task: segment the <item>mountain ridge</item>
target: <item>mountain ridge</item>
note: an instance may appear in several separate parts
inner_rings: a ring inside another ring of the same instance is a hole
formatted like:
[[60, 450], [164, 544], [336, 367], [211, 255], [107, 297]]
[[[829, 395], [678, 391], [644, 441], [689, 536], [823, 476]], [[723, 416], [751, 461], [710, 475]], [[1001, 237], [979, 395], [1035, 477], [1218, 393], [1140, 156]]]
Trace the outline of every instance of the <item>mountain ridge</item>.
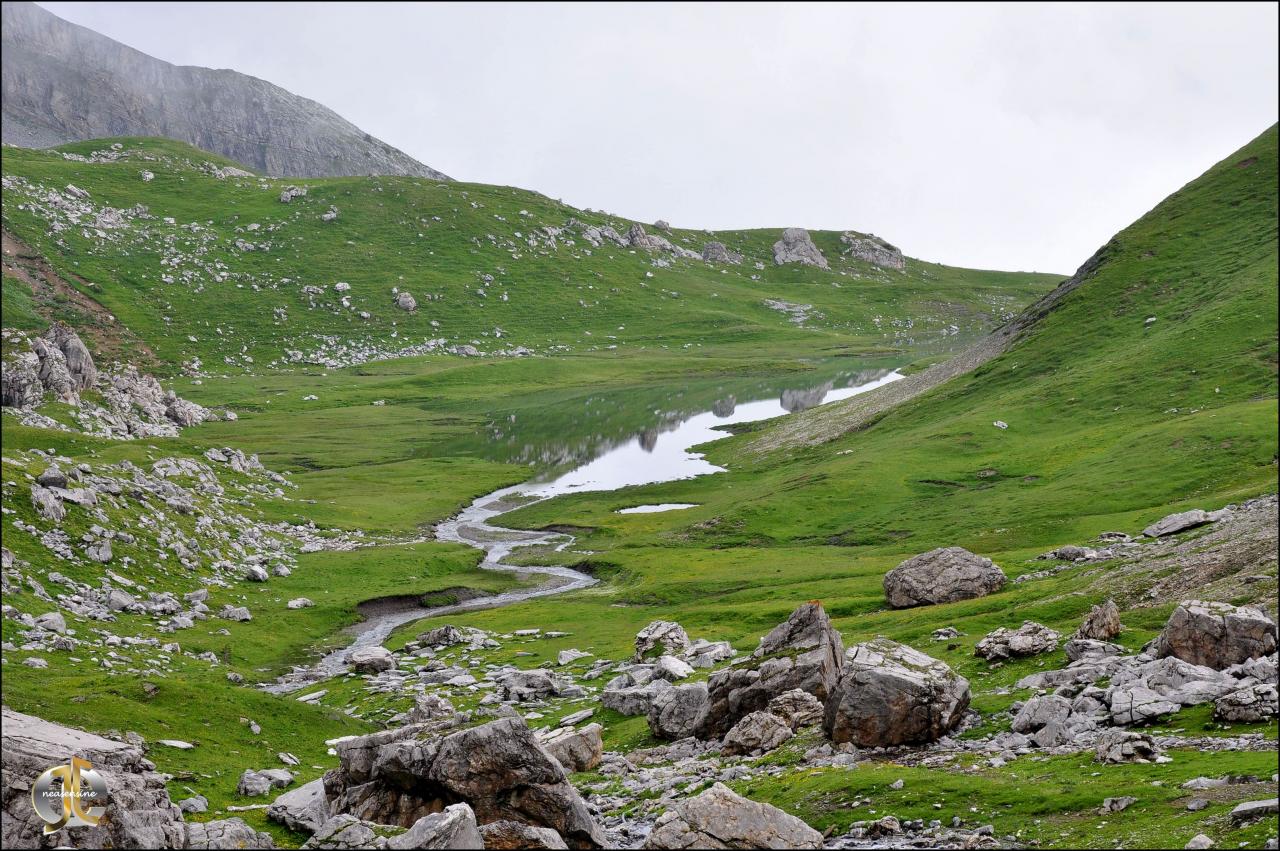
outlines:
[[158, 136], [182, 141], [225, 156], [271, 176], [316, 177], [376, 174], [417, 176], [440, 180], [451, 179], [355, 126], [324, 105], [266, 81], [234, 70], [175, 65], [58, 17], [30, 2], [3, 4], [3, 142], [26, 147], [48, 148], [71, 142], [114, 136]]

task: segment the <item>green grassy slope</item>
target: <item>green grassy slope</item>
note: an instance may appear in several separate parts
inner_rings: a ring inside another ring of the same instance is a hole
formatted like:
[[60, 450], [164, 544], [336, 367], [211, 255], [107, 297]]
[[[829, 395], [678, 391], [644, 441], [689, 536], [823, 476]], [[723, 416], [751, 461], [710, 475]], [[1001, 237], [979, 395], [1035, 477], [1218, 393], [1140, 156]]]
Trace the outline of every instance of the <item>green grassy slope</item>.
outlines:
[[[920, 550], [951, 543], [993, 552], [1057, 543], [1158, 514], [1172, 504], [1226, 500], [1274, 487], [1276, 474], [1276, 134], [1274, 128], [1174, 195], [1110, 242], [1095, 273], [1044, 316], [1002, 357], [886, 415], [867, 429], [819, 446], [756, 456], [749, 434], [712, 445], [709, 458], [732, 466], [731, 474], [657, 488], [664, 499], [703, 503], [698, 511], [645, 521], [661, 525], [660, 539], [704, 546], [840, 544], [851, 554]], [[541, 504], [516, 515], [527, 524], [556, 519], [619, 528], [632, 519], [605, 517], [606, 503], [590, 508], [590, 496]]]
[[[706, 410], [717, 399], [781, 384], [801, 388], [846, 370], [894, 365], [922, 356], [956, 317], [969, 317], [949, 344], [1041, 293], [1056, 279], [909, 264], [906, 275], [835, 263], [832, 274], [769, 263], [770, 231], [715, 236], [750, 256], [742, 268], [676, 260], [670, 269], [622, 249], [511, 252], [487, 242], [569, 217], [605, 222], [527, 192], [428, 181], [312, 180], [307, 197], [278, 203], [280, 181], [220, 180], [198, 172], [206, 155], [167, 143], [128, 140], [142, 155], [169, 158], [93, 165], [6, 148], [4, 176], [89, 189], [95, 201], [198, 222], [217, 234], [205, 254], [250, 277], [187, 287], [160, 285], [156, 250], [62, 232], [63, 246], [6, 191], [5, 227], [85, 286], [172, 364], [196, 356], [227, 378], [176, 379], [178, 392], [208, 405], [237, 409], [239, 421], [202, 424], [176, 439], [114, 444], [3, 423], [6, 457], [40, 446], [92, 463], [234, 445], [261, 456], [300, 484], [291, 501], [257, 499], [246, 511], [266, 519], [313, 518], [320, 526], [406, 532], [584, 450], [581, 434], [607, 443], [652, 426], [655, 412]], [[824, 600], [847, 644], [883, 633], [945, 660], [972, 681], [983, 733], [1006, 727], [1011, 686], [1021, 675], [1066, 662], [1062, 652], [997, 668], [974, 659], [972, 645], [988, 630], [1029, 619], [1072, 630], [1098, 601], [1098, 573], [1074, 568], [973, 602], [888, 612], [880, 578], [904, 556], [955, 543], [994, 558], [1014, 577], [1046, 566], [1028, 558], [1113, 528], [1131, 531], [1182, 507], [1211, 507], [1276, 488], [1276, 131], [1273, 129], [1177, 193], [1110, 243], [1096, 272], [996, 360], [832, 442], [760, 455], [755, 430], [705, 447], [726, 474], [617, 492], [578, 494], [519, 510], [501, 521], [533, 528], [555, 523], [580, 527], [576, 550], [605, 581], [594, 589], [451, 620], [501, 631], [536, 626], [569, 637], [508, 644], [491, 659], [529, 668], [572, 646], [611, 659], [627, 655], [637, 629], [657, 617], [682, 621], [694, 636], [730, 640], [744, 650], [791, 611], [798, 600]], [[930, 818], [936, 796], [946, 803], [938, 817], [979, 818], [1042, 846], [1177, 847], [1204, 829], [1218, 840], [1258, 846], [1275, 821], [1236, 830], [1226, 820], [1230, 803], [1217, 801], [1203, 814], [1186, 814], [1176, 785], [1195, 775], [1274, 771], [1274, 754], [1176, 754], [1172, 764], [1099, 769], [1082, 756], [1020, 759], [1006, 766], [800, 771], [738, 784], [739, 792], [781, 805], [822, 829], [866, 817], [851, 800], [873, 795], [878, 813]], [[225, 670], [185, 664], [149, 697], [139, 681], [51, 656], [49, 670], [8, 665], [4, 698], [9, 706], [98, 731], [127, 725], [150, 739], [199, 740], [195, 752], [151, 751], [181, 798], [184, 784], [222, 805], [245, 802], [233, 794], [238, 770], [290, 749], [303, 759], [305, 780], [333, 764], [321, 742], [405, 708], [408, 699], [367, 694], [358, 678], [328, 682], [320, 707], [273, 698], [223, 680]], [[433, 543], [302, 556], [292, 577], [273, 578], [267, 590], [229, 588], [227, 601], [247, 593], [307, 594], [319, 605], [274, 611], [217, 636], [207, 624], [180, 636], [194, 651], [230, 649], [230, 665], [250, 683], [332, 641], [361, 599], [464, 585], [498, 589], [512, 580], [473, 569], [479, 554]], [[487, 345], [571, 346], [553, 358], [462, 360], [445, 354], [380, 362], [351, 369], [259, 370], [315, 333], [397, 340], [442, 336]], [[1123, 644], [1134, 650], [1159, 630], [1170, 605], [1146, 605], [1138, 587], [1124, 599]], [[298, 285], [350, 282], [356, 309], [369, 310], [369, 328], [349, 312], [308, 309]], [[644, 719], [597, 712], [610, 747], [630, 748], [649, 741]], [[1274, 738], [1276, 724], [1221, 727], [1201, 707], [1174, 715], [1171, 724], [1197, 735], [1258, 731]], [[6, 505], [33, 523], [25, 479], [35, 463], [5, 463]], [[228, 247], [247, 222], [288, 223], [269, 237], [282, 245], [254, 253]], [[799, 330], [763, 298], [814, 304], [825, 315]], [[1132, 794], [1156, 777], [1123, 819], [1096, 817], [1102, 795]], [[38, 328], [31, 299], [5, 279], [5, 309]], [[643, 502], [697, 502], [687, 511], [619, 516], [614, 509]], [[390, 287], [403, 275], [421, 304], [416, 316], [390, 306]], [[248, 737], [239, 717], [273, 719], [264, 737]], [[930, 631], [956, 625], [966, 634], [950, 645], [930, 641]], [[19, 556], [50, 568], [50, 556], [26, 540]], [[24, 592], [8, 602], [27, 612], [48, 608]], [[837, 256], [837, 234], [813, 234], [829, 257]], [[476, 296], [479, 270], [505, 283]], [[480, 334], [497, 324], [511, 333], [500, 344]], [[796, 759], [808, 740], [765, 761]], [[277, 326], [273, 306], [288, 305], [289, 320]], [[47, 705], [48, 690], [77, 696]], [[389, 647], [422, 629], [408, 624]]]
[[[809, 348], [862, 349], [943, 343], [982, 330], [1049, 289], [1061, 276], [959, 269], [913, 260], [899, 273], [840, 256], [839, 233], [815, 232], [813, 237], [832, 262], [831, 271], [773, 264], [771, 249], [780, 229], [709, 233], [679, 229], [668, 235], [675, 244], [697, 251], [713, 238], [746, 255], [742, 265], [713, 264], [606, 244], [596, 248], [572, 231], [549, 243], [542, 227], [563, 228], [570, 219], [627, 230], [632, 222], [567, 206], [538, 194], [514, 188], [402, 178], [356, 178], [296, 181], [213, 176], [223, 161], [182, 144], [157, 139], [122, 139], [110, 163], [65, 159], [108, 149], [108, 140], [74, 144], [52, 151], [5, 148], [3, 226], [110, 309], [173, 367], [197, 357], [210, 372], [257, 370], [296, 351], [308, 356], [346, 344], [390, 352], [438, 338], [491, 351], [520, 345], [538, 351], [757, 344], [801, 338]], [[89, 193], [90, 212], [73, 223], [48, 195], [71, 184]], [[152, 218], [134, 218], [99, 235], [92, 224], [100, 208], [130, 209], [144, 204]], [[765, 298], [813, 306], [805, 335]], [[419, 308], [411, 314], [393, 307], [393, 286], [414, 294]], [[308, 195], [281, 204], [280, 190], [294, 184], [308, 187]], [[348, 307], [332, 286], [349, 282]], [[339, 213], [331, 222], [320, 218], [333, 206]]]

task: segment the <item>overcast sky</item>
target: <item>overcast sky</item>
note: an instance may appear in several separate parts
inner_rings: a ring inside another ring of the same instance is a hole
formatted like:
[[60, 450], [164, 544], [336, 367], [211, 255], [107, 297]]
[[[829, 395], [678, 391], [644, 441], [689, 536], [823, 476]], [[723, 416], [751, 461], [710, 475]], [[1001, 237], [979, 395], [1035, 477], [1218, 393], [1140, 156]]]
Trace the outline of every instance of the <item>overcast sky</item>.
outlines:
[[714, 229], [797, 226], [872, 231], [920, 258], [976, 267], [1070, 273], [1111, 235], [1277, 120], [1277, 6], [1273, 4], [1025, 5], [595, 5], [91, 3], [43, 2], [48, 10], [169, 62], [239, 70], [268, 80], [331, 107], [361, 128], [458, 179], [529, 187], [571, 203], [642, 220], [666, 219], [676, 226]]

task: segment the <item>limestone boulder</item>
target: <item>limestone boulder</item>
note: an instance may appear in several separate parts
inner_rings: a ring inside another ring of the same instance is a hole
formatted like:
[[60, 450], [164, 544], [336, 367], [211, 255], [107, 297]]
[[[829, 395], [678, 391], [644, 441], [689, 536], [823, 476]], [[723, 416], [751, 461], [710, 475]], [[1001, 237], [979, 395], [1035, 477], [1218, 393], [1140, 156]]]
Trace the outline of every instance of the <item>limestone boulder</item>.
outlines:
[[768, 711], [757, 711], [744, 716], [726, 735], [723, 741], [723, 752], [730, 755], [759, 755], [771, 751], [793, 737], [793, 730], [786, 720]]
[[1001, 569], [990, 560], [959, 547], [946, 547], [932, 550], [906, 560], [885, 575], [883, 582], [884, 593], [891, 608], [899, 608], [946, 603], [985, 596], [1003, 587], [1008, 579]]
[[1026, 621], [1016, 630], [1000, 627], [988, 634], [976, 644], [974, 655], [992, 661], [998, 661], [1016, 657], [1023, 657], [1041, 654], [1056, 649], [1060, 635], [1057, 632], [1036, 622]]
[[560, 727], [538, 738], [546, 751], [562, 765], [567, 773], [578, 772], [591, 770], [599, 764], [603, 756], [602, 725], [593, 723], [576, 730], [571, 727]]
[[1171, 614], [1163, 631], [1151, 648], [1158, 657], [1174, 656], [1185, 661], [1219, 670], [1273, 653], [1277, 647], [1277, 624], [1260, 609], [1246, 606], [1236, 607], [1226, 603], [1188, 600], [1179, 604]]
[[710, 707], [702, 727], [697, 734], [700, 738], [720, 738], [745, 715], [765, 709], [773, 698], [792, 689], [804, 690], [824, 702], [838, 680], [843, 657], [843, 642], [820, 603], [810, 602], [798, 606], [786, 620], [761, 639], [760, 644], [748, 660], [712, 674], [707, 682]]
[[829, 266], [827, 259], [813, 242], [809, 232], [803, 228], [788, 228], [783, 231], [781, 238], [773, 245], [774, 261], [776, 265], [792, 264], [792, 263], [812, 266], [827, 270]]
[[706, 724], [710, 705], [707, 683], [699, 682], [660, 690], [653, 696], [647, 715], [650, 731], [659, 739], [676, 740], [699, 734]]
[[[138, 747], [63, 726], [5, 708], [0, 719], [0, 761], [3, 777], [2, 817], [0, 821], [0, 843], [6, 848], [137, 848], [182, 847], [186, 842], [186, 831], [181, 810], [170, 800], [163, 778]], [[30, 784], [50, 767], [68, 763], [73, 756], [86, 759], [103, 779], [110, 793], [104, 816], [97, 826], [64, 829], [48, 835], [43, 834], [44, 823], [32, 808]]]
[[1108, 599], [1104, 604], [1094, 606], [1085, 618], [1075, 634], [1075, 638], [1092, 640], [1105, 642], [1119, 634], [1122, 628], [1119, 608], [1113, 600]]
[[960, 723], [970, 702], [969, 681], [956, 674], [943, 662], [904, 645], [882, 638], [850, 648], [846, 656], [844, 672], [825, 706], [824, 731], [836, 743], [851, 742], [861, 747], [891, 746], [928, 743], [943, 737]]
[[651, 655], [673, 655], [678, 656], [689, 650], [691, 646], [689, 636], [680, 624], [669, 621], [653, 621], [636, 634], [634, 659], [640, 661]]
[[722, 784], [716, 783], [707, 791], [681, 802], [660, 816], [642, 847], [646, 849], [816, 849], [822, 847], [822, 835], [799, 819], [771, 805], [755, 802], [736, 794]]
[[379, 646], [358, 648], [350, 652], [346, 658], [353, 670], [359, 673], [377, 673], [395, 668], [395, 656], [389, 649]]
[[568, 848], [562, 837], [555, 831], [549, 828], [536, 827], [523, 823], [503, 820], [481, 825], [479, 829], [486, 851], [523, 851], [523, 849], [551, 849], [557, 851]]
[[591, 816], [581, 796], [567, 780], [564, 766], [544, 748], [521, 717], [509, 717], [441, 736], [423, 735], [423, 727], [414, 725], [338, 743], [337, 748], [340, 766], [325, 775], [324, 781], [331, 812], [374, 823], [410, 827], [421, 818], [439, 811], [441, 805], [467, 803], [481, 824], [505, 819], [555, 829], [571, 847], [601, 847], [606, 840], [602, 829]]

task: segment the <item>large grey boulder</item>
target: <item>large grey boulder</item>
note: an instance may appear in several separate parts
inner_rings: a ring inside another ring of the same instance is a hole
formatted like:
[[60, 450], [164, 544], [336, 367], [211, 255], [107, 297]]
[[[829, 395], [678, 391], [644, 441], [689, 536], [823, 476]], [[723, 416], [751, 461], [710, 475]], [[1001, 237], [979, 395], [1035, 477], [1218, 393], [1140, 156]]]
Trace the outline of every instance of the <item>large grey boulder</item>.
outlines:
[[523, 849], [552, 849], [552, 851], [567, 851], [568, 846], [556, 831], [549, 828], [539, 827], [517, 822], [502, 820], [481, 825], [479, 829], [486, 851], [523, 851]]
[[269, 833], [255, 831], [239, 817], [205, 822], [194, 822], [186, 824], [186, 849], [274, 849], [274, 841]]
[[74, 391], [78, 393], [90, 388], [95, 384], [98, 373], [92, 357], [86, 345], [70, 327], [59, 321], [55, 321], [42, 337], [60, 352]]
[[681, 802], [660, 816], [642, 847], [646, 849], [814, 849], [822, 847], [822, 835], [799, 819], [771, 805], [752, 801], [736, 794], [719, 782], [705, 792]]
[[416, 310], [417, 306], [416, 299], [408, 291], [403, 291], [396, 294], [393, 301], [395, 306], [400, 309], [407, 312], [412, 312]]
[[1072, 711], [1072, 701], [1060, 694], [1036, 695], [1025, 702], [1012, 721], [1011, 728], [1014, 732], [1025, 734], [1036, 732], [1052, 724], [1065, 722]]
[[731, 755], [757, 755], [769, 752], [792, 738], [794, 734], [791, 727], [786, 720], [768, 711], [757, 711], [744, 716], [726, 735], [723, 741], [722, 752]]
[[377, 673], [389, 670], [395, 667], [395, 656], [389, 649], [380, 646], [358, 648], [347, 654], [346, 660], [357, 673]]
[[592, 723], [580, 729], [569, 727], [560, 727], [539, 738], [546, 751], [562, 765], [567, 773], [588, 771], [597, 766], [603, 757], [602, 724]]
[[1105, 603], [1093, 606], [1076, 632], [1075, 637], [1081, 639], [1086, 639], [1105, 642], [1119, 634], [1122, 628], [1119, 609], [1114, 600], [1108, 599]]
[[540, 743], [520, 717], [501, 719], [441, 737], [417, 738], [424, 728], [414, 726], [369, 735], [337, 744], [340, 767], [325, 774], [324, 783], [331, 812], [381, 824], [407, 827], [446, 804], [469, 803], [480, 824], [504, 819], [553, 828], [573, 847], [602, 847], [606, 838], [578, 793], [567, 780], [564, 768]]
[[1257, 683], [1229, 693], [1215, 700], [1214, 717], [1222, 721], [1237, 723], [1260, 723], [1276, 717], [1280, 710], [1278, 706], [1280, 702], [1276, 685], [1269, 683]]
[[697, 735], [706, 723], [710, 706], [707, 683], [699, 682], [658, 691], [653, 697], [647, 715], [649, 727], [654, 736], [662, 739], [675, 740]]
[[1118, 726], [1148, 723], [1164, 716], [1178, 711], [1181, 707], [1180, 703], [1170, 700], [1153, 690], [1140, 685], [1113, 689], [1110, 698], [1110, 707], [1112, 722]]
[[813, 242], [807, 230], [800, 228], [788, 228], [783, 231], [781, 238], [773, 246], [774, 260], [776, 265], [795, 263], [829, 269], [829, 264], [825, 257]]
[[[5, 708], [0, 717], [0, 765], [2, 769], [2, 817], [0, 821], [0, 843], [6, 848], [182, 848], [187, 838], [181, 810], [170, 800], [163, 778], [137, 747], [79, 731]], [[30, 784], [50, 767], [68, 763], [73, 756], [88, 760], [110, 790], [104, 816], [97, 826], [65, 829], [44, 836], [44, 823], [32, 808]]]
[[1197, 665], [1204, 665], [1218, 670], [1272, 653], [1277, 649], [1277, 624], [1260, 609], [1245, 606], [1236, 607], [1226, 603], [1188, 600], [1179, 604], [1171, 614], [1162, 633], [1155, 641], [1152, 649], [1157, 657], [1173, 656]]
[[1036, 622], [1026, 621], [1016, 630], [1000, 627], [988, 634], [976, 644], [973, 655], [993, 661], [1003, 660], [1013, 657], [1021, 657], [1041, 654], [1056, 649], [1059, 637], [1057, 632]]
[[768, 704], [768, 711], [784, 720], [793, 731], [802, 727], [821, 722], [824, 716], [825, 710], [823, 703], [813, 695], [801, 689], [792, 689], [775, 696]]
[[388, 839], [387, 849], [476, 849], [485, 847], [479, 831], [475, 814], [470, 806], [464, 803], [448, 805], [442, 811], [420, 818], [403, 833]]
[[708, 262], [725, 263], [736, 265], [740, 264], [743, 259], [742, 254], [729, 250], [723, 243], [716, 241], [709, 241], [704, 245], [701, 258]]
[[670, 621], [652, 621], [636, 634], [634, 658], [638, 662], [649, 656], [673, 655], [678, 656], [689, 650], [691, 646], [689, 636], [680, 624]]
[[1095, 742], [1095, 761], [1112, 764], [1153, 762], [1162, 755], [1162, 751], [1150, 736], [1118, 728], [1103, 730]]
[[499, 687], [498, 692], [504, 700], [519, 702], [533, 701], [560, 694], [566, 685], [547, 669], [514, 670], [503, 675], [497, 680]]
[[905, 560], [884, 576], [883, 586], [888, 604], [894, 609], [951, 602], [985, 596], [1003, 587], [1008, 579], [1001, 569], [990, 560], [958, 547], [946, 547], [932, 550]]
[[328, 802], [325, 796], [323, 779], [317, 779], [285, 793], [276, 798], [267, 811], [267, 817], [284, 825], [292, 830], [309, 834], [317, 832], [330, 816]]
[[824, 702], [839, 678], [843, 654], [843, 642], [820, 603], [810, 602], [798, 606], [785, 621], [764, 637], [750, 659], [738, 665], [713, 673], [707, 681], [709, 707], [703, 723], [697, 734], [701, 738], [720, 738], [742, 718], [752, 712], [766, 709], [772, 699], [792, 689], [804, 690]]
[[39, 376], [40, 361], [34, 351], [16, 353], [0, 362], [0, 405], [5, 407], [30, 408], [38, 404], [43, 398], [44, 388]]
[[673, 687], [669, 681], [662, 679], [655, 679], [643, 685], [615, 688], [606, 688], [601, 694], [601, 704], [605, 707], [626, 716], [647, 715], [651, 708], [655, 697], [660, 693]]
[[1194, 509], [1169, 515], [1144, 528], [1143, 534], [1148, 537], [1157, 538], [1205, 525], [1213, 521], [1209, 513], [1199, 509]]
[[842, 255], [867, 262], [881, 267], [902, 270], [905, 266], [905, 261], [901, 250], [873, 234], [861, 235], [851, 231], [842, 233], [840, 240], [843, 245]]
[[945, 663], [904, 645], [880, 638], [851, 648], [846, 655], [844, 670], [838, 684], [826, 702], [824, 731], [835, 743], [851, 742], [862, 747], [892, 746], [933, 742], [954, 729], [961, 721], [970, 701], [969, 681], [955, 674]]

